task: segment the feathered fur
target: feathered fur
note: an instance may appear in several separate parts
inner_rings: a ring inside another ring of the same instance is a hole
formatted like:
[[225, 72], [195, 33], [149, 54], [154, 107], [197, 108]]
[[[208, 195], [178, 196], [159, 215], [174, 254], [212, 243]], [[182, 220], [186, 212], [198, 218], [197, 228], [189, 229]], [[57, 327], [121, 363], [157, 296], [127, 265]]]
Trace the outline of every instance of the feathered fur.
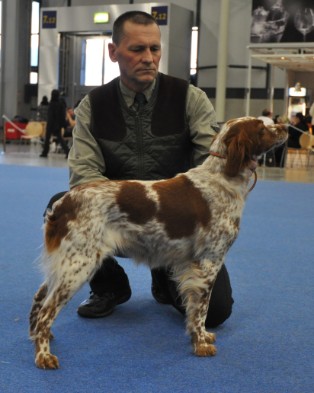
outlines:
[[212, 288], [228, 250], [238, 235], [240, 221], [256, 157], [285, 141], [287, 137], [286, 131], [279, 127], [268, 128], [256, 118], [247, 117], [228, 121], [212, 143], [211, 150], [222, 157], [210, 155], [202, 165], [168, 180], [154, 181], [98, 181], [76, 187], [55, 203], [51, 211], [47, 214], [44, 229], [45, 238], [42, 259], [46, 280], [35, 295], [30, 315], [30, 336], [34, 340], [36, 349], [35, 362], [38, 367], [51, 369], [59, 367], [58, 358], [50, 353], [51, 325], [61, 309], [86, 281], [90, 279], [105, 257], [121, 253], [152, 268], [161, 266], [170, 268], [176, 281], [186, 309], [186, 325], [192, 341], [194, 353], [199, 356], [207, 356], [216, 354], [214, 334], [205, 331], [205, 321]]

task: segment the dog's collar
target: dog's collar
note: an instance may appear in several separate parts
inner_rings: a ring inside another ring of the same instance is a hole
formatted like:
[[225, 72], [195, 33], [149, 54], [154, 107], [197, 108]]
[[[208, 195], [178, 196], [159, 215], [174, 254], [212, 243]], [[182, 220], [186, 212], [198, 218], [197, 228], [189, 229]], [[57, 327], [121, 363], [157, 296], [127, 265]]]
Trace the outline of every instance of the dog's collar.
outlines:
[[[257, 182], [257, 175], [256, 171], [251, 169], [252, 174], [254, 174], [254, 179], [253, 183], [249, 189], [248, 192], [251, 192], [254, 188]], [[226, 159], [226, 156], [223, 155], [219, 153], [213, 151], [209, 151], [209, 154], [215, 157], [221, 158], [222, 159]]]
[[216, 157], [224, 159], [226, 159], [226, 156], [223, 155], [219, 153], [213, 151], [209, 151], [209, 154]]

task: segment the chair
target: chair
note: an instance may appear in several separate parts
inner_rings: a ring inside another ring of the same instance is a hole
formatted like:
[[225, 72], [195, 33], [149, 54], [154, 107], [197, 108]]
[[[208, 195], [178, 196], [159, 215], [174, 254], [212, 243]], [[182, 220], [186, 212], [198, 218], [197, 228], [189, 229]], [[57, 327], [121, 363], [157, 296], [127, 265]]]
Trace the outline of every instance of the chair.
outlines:
[[23, 141], [29, 142], [40, 143], [40, 139], [43, 135], [43, 126], [41, 122], [29, 121], [25, 129], [23, 134], [21, 136], [20, 140]]
[[308, 167], [310, 166], [310, 162], [311, 156], [312, 155], [314, 154], [314, 148], [313, 150], [314, 144], [314, 136], [310, 134], [302, 134], [299, 141], [301, 148], [307, 156], [307, 162], [306, 167]]
[[21, 135], [25, 134], [25, 126], [20, 123], [15, 122], [9, 118], [9, 117], [4, 114], [3, 113], [2, 118], [5, 120], [3, 134], [3, 150], [5, 153], [6, 149], [6, 144], [7, 140], [18, 140], [19, 142]]
[[[310, 161], [311, 157], [314, 153], [314, 148], [313, 150], [314, 142], [314, 136], [308, 133], [303, 132], [300, 136], [299, 140], [300, 148], [294, 148], [288, 147], [287, 150], [287, 156], [290, 156], [291, 160], [290, 161], [290, 167], [296, 166], [294, 165], [298, 163], [301, 165], [299, 166], [305, 166], [307, 169], [310, 165]], [[303, 158], [305, 158], [305, 163], [303, 162]]]

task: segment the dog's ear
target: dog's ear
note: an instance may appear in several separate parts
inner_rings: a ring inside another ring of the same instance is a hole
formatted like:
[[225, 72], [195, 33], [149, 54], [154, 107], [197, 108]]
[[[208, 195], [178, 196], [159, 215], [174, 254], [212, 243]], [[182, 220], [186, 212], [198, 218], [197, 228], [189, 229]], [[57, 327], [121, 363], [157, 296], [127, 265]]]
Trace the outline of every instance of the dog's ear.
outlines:
[[234, 177], [238, 175], [249, 163], [251, 154], [250, 153], [251, 148], [250, 141], [243, 128], [245, 124], [238, 122], [235, 124], [230, 126], [230, 128], [224, 140], [227, 148], [227, 154], [226, 156], [227, 160], [225, 170], [225, 175], [230, 177]]

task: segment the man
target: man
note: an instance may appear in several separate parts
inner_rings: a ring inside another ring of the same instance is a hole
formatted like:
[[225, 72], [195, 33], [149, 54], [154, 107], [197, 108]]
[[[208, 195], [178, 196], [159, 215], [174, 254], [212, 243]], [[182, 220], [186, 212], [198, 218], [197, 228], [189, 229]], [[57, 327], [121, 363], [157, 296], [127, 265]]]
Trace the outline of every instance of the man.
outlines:
[[262, 111], [262, 115], [258, 117], [258, 119], [263, 121], [266, 126], [269, 126], [274, 124], [274, 122], [272, 118], [272, 113], [269, 109], [265, 109]]
[[45, 137], [43, 150], [39, 157], [47, 158], [50, 148], [50, 140], [53, 135], [56, 139], [56, 143], [61, 145], [64, 151], [67, 159], [68, 156], [69, 148], [66, 142], [63, 138], [62, 133], [62, 129], [65, 125], [66, 121], [66, 109], [63, 103], [60, 98], [60, 92], [54, 88], [51, 93], [51, 97], [50, 101], [48, 105], [47, 120]]
[[[73, 131], [73, 144], [69, 155], [70, 183], [71, 187], [97, 179], [131, 179], [152, 180], [172, 177], [178, 173], [201, 163], [207, 157], [212, 138], [215, 134], [217, 126], [213, 107], [204, 92], [183, 80], [160, 74], [158, 70], [161, 53], [161, 39], [159, 27], [152, 16], [143, 12], [131, 11], [119, 16], [114, 24], [112, 42], [109, 46], [109, 55], [112, 61], [118, 63], [120, 70], [120, 77], [107, 84], [95, 89], [82, 100], [76, 111], [76, 124]], [[107, 258], [90, 282], [91, 296], [78, 307], [78, 314], [83, 317], [97, 318], [109, 315], [117, 305], [125, 302], [132, 296], [128, 279], [122, 267], [112, 258]], [[217, 326], [230, 316], [233, 302], [228, 274], [224, 266], [216, 281], [206, 322], [208, 326]], [[152, 272], [152, 294], [158, 302], [172, 305], [184, 313], [176, 285], [171, 279], [171, 272], [155, 268]]]
[[[272, 167], [277, 165], [276, 164], [275, 154], [274, 150], [272, 150], [260, 157], [258, 161], [260, 165], [264, 165]], [[264, 125], [266, 126], [270, 126], [274, 125], [274, 121], [272, 118], [273, 113], [269, 109], [265, 108], [262, 112], [261, 116], [258, 117], [259, 120], [263, 121]]]

